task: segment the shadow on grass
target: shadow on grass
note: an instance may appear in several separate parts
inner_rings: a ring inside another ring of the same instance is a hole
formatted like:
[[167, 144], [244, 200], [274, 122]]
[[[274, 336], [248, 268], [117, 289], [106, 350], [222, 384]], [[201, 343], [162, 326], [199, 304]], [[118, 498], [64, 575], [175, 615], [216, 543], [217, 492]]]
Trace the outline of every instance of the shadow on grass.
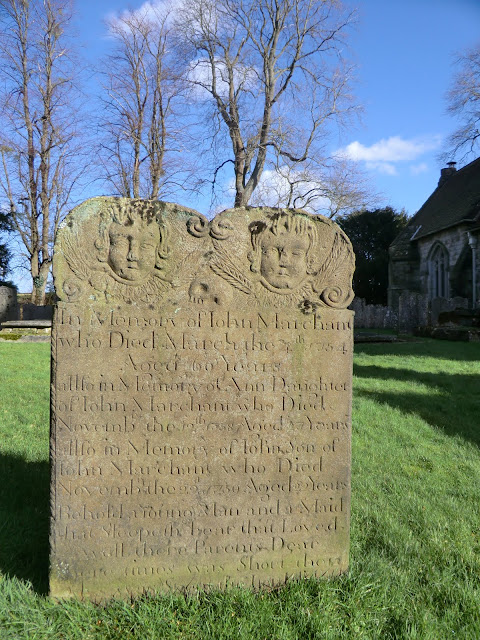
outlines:
[[49, 522], [49, 464], [45, 462], [28, 462], [20, 458], [12, 456], [0, 455], [0, 572], [31, 583], [36, 592], [43, 595], [48, 592]]
[[400, 369], [361, 365], [355, 364], [354, 369], [354, 375], [360, 378], [369, 378], [402, 382], [417, 383], [435, 389], [435, 393], [415, 393], [415, 391], [393, 391], [391, 387], [384, 390], [367, 391], [361, 389], [355, 390], [355, 395], [373, 399], [380, 403], [385, 403], [400, 410], [405, 413], [415, 414], [419, 416], [429, 424], [440, 428], [450, 436], [460, 436], [467, 439], [480, 446], [480, 431], [478, 427], [480, 408], [480, 398], [478, 391], [480, 384], [479, 376], [461, 374], [420, 372], [412, 369]]
[[480, 361], [480, 343], [467, 343], [418, 338], [418, 341], [414, 340], [409, 342], [357, 344], [355, 346], [355, 354], [399, 356], [400, 357], [412, 356], [415, 357], [427, 357], [444, 359], [456, 361], [467, 361], [476, 362]]

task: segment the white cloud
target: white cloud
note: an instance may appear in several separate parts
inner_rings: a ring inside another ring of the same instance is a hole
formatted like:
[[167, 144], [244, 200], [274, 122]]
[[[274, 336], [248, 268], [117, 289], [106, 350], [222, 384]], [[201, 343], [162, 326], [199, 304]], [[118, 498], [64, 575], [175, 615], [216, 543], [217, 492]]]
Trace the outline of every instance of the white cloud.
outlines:
[[366, 161], [366, 168], [370, 170], [378, 171], [378, 172], [383, 174], [392, 176], [397, 175], [397, 170], [394, 164], [387, 162], [382, 162]]
[[410, 171], [412, 175], [418, 175], [426, 172], [430, 169], [429, 168], [426, 162], [423, 162], [416, 165], [411, 165], [410, 167]]
[[[210, 96], [208, 89], [212, 84], [212, 69], [210, 61], [206, 58], [198, 58], [189, 63], [189, 67], [187, 71], [187, 77], [193, 85], [192, 97], [195, 99], [204, 99]], [[240, 86], [247, 90], [253, 90], [257, 83], [257, 74], [253, 68], [237, 63], [233, 72], [233, 79], [236, 92]], [[224, 98], [228, 98], [229, 91], [228, 76], [228, 71], [224, 62], [220, 59], [215, 59], [215, 69], [216, 89], [219, 95]]]
[[[399, 136], [392, 136], [388, 138], [384, 138], [370, 146], [366, 146], [356, 140], [337, 152], [340, 155], [356, 161], [364, 162], [367, 168], [389, 175], [397, 175], [397, 169], [396, 164], [404, 162], [411, 162], [425, 154], [437, 149], [441, 142], [440, 136], [435, 136], [406, 139]], [[416, 165], [417, 174], [427, 170], [426, 163]]]
[[[262, 172], [259, 183], [253, 197], [256, 204], [275, 207], [287, 205], [290, 189], [290, 184], [288, 180], [288, 167], [282, 168], [282, 167], [277, 170], [266, 169]], [[284, 169], [285, 173], [281, 171]]]
[[[258, 184], [253, 194], [250, 204], [254, 206], [284, 207], [288, 206], [290, 193], [290, 180], [295, 181], [299, 181], [294, 187], [294, 193], [293, 197], [301, 198], [302, 195], [311, 189], [319, 188], [319, 184], [312, 181], [304, 180], [300, 180], [300, 173], [293, 170], [286, 165], [277, 169], [265, 169], [262, 173]], [[235, 195], [235, 182], [234, 178], [230, 178], [225, 185], [225, 195], [233, 199]], [[316, 209], [328, 208], [329, 200], [319, 195], [315, 200]], [[297, 208], [303, 203], [297, 203]]]
[[[331, 205], [330, 199], [322, 194], [322, 178], [314, 180], [312, 175], [291, 168], [285, 165], [276, 169], [267, 169], [263, 171], [258, 185], [253, 195], [251, 205], [256, 206], [284, 207], [293, 205], [298, 208], [303, 208], [311, 212], [329, 212]], [[291, 187], [293, 183], [293, 194], [291, 194]]]
[[181, 6], [184, 0], [162, 0], [152, 1], [148, 0], [135, 10], [126, 9], [121, 12], [111, 12], [106, 17], [106, 22], [110, 28], [113, 26], [127, 30], [129, 21], [133, 19], [138, 20], [156, 21], [161, 16], [168, 16], [167, 21], [173, 18], [176, 10]]

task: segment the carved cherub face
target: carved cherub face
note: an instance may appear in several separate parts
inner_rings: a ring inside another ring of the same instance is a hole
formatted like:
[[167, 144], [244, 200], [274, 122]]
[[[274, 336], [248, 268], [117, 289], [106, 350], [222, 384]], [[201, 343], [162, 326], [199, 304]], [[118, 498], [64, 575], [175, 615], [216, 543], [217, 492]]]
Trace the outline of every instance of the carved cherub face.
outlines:
[[307, 255], [309, 247], [309, 237], [298, 235], [290, 230], [276, 235], [268, 231], [262, 235], [260, 245], [261, 249], [260, 274], [270, 286], [276, 289], [282, 289], [295, 290], [307, 276]]
[[255, 222], [250, 225], [251, 236], [253, 251], [248, 254], [252, 272], [260, 274], [260, 282], [267, 288], [277, 293], [288, 294], [299, 288], [314, 271], [314, 255], [313, 251], [317, 236], [315, 226], [309, 218], [304, 215], [291, 213], [279, 212], [262, 221]]
[[128, 219], [122, 223], [113, 220], [108, 231], [109, 240], [108, 263], [111, 268], [119, 277], [132, 283], [144, 281], [154, 270], [157, 259], [157, 252], [161, 237], [158, 225], [154, 223], [147, 224], [142, 218], [138, 217], [133, 220]]

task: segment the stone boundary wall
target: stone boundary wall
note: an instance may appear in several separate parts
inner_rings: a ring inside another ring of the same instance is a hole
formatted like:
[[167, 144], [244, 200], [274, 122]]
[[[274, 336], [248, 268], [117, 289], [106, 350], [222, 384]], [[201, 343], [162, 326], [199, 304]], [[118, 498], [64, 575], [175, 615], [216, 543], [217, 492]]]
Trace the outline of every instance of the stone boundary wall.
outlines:
[[0, 322], [21, 320], [21, 321], [52, 320], [53, 314], [53, 305], [38, 305], [28, 302], [19, 301], [15, 289], [8, 287], [0, 287]]
[[355, 298], [349, 308], [355, 312], [355, 328], [383, 328], [396, 329], [398, 325], [398, 314], [388, 307], [381, 305], [372, 305], [366, 304], [365, 300], [360, 298]]
[[398, 312], [387, 306], [366, 304], [365, 299], [355, 298], [349, 307], [355, 312], [355, 328], [391, 329], [397, 330], [401, 333], [410, 333], [419, 327], [434, 326], [439, 325], [439, 316], [442, 312], [468, 308], [468, 299], [457, 297], [449, 299], [443, 298], [436, 298], [430, 301], [427, 295], [415, 292], [405, 291], [400, 295]]
[[53, 315], [53, 305], [36, 305], [32, 303], [21, 303], [17, 306], [19, 307], [18, 318], [16, 319], [28, 321], [39, 320], [51, 320]]

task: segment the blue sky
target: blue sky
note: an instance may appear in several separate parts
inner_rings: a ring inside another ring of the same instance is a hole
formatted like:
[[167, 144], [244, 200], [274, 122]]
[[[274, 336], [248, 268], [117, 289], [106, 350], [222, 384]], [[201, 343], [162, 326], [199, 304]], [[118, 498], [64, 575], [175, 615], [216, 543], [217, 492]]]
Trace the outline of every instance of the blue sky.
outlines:
[[[368, 173], [372, 187], [380, 195], [379, 204], [392, 206], [398, 209], [405, 208], [408, 214], [413, 215], [436, 187], [442, 165], [437, 156], [443, 150], [445, 138], [455, 127], [455, 121], [446, 112], [445, 94], [450, 85], [454, 70], [453, 62], [456, 54], [480, 42], [480, 0], [345, 0], [346, 5], [358, 8], [358, 24], [349, 39], [350, 54], [358, 68], [356, 94], [364, 109], [361, 124], [343, 133], [337, 144], [355, 158]], [[104, 19], [113, 13], [119, 13], [126, 9], [138, 9], [144, 4], [144, 0], [76, 0], [76, 28], [79, 40], [92, 62], [110, 48]], [[202, 202], [186, 202], [182, 203], [202, 210]]]
[[446, 112], [445, 94], [450, 85], [454, 70], [453, 62], [457, 53], [480, 42], [480, 0], [360, 0], [358, 4], [360, 20], [355, 34], [351, 39], [351, 46], [358, 65], [358, 95], [365, 108], [362, 126], [350, 134], [354, 153], [369, 170], [374, 185], [383, 194], [382, 201], [399, 209], [403, 207], [413, 215], [437, 186], [441, 165], [437, 157], [443, 148], [445, 138], [455, 128], [455, 121]]

